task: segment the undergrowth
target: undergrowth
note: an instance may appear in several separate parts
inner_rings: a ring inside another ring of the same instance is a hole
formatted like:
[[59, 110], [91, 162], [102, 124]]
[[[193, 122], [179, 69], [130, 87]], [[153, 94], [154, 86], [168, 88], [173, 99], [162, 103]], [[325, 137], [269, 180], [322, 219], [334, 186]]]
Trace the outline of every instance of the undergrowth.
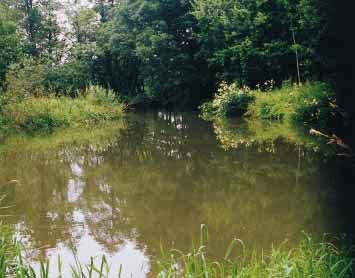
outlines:
[[286, 121], [322, 127], [326, 127], [332, 125], [337, 120], [341, 113], [336, 103], [334, 90], [327, 84], [320, 82], [309, 82], [299, 85], [285, 82], [281, 88], [268, 87], [261, 89], [252, 90], [246, 87], [239, 88], [236, 84], [227, 85], [223, 82], [213, 100], [202, 105], [200, 108], [203, 118], [208, 119], [237, 116], [240, 115], [257, 119], [275, 121]]
[[[175, 249], [166, 252], [161, 247], [161, 257], [154, 262], [158, 266], [158, 271], [155, 276], [159, 278], [191, 277], [232, 278], [267, 278], [271, 277], [280, 278], [288, 277], [293, 278], [318, 277], [327, 278], [350, 278], [355, 276], [354, 267], [353, 250], [344, 238], [339, 238], [324, 236], [320, 242], [305, 234], [299, 246], [290, 250], [283, 245], [273, 248], [269, 254], [257, 252], [247, 253], [242, 240], [234, 239], [227, 249], [224, 257], [219, 260], [211, 260], [208, 250], [208, 231], [202, 224], [200, 243], [198, 247], [193, 247], [187, 254]], [[17, 242], [9, 231], [0, 226], [0, 277], [39, 278], [53, 277], [53, 271], [50, 267], [50, 261], [42, 262], [36, 270], [21, 256], [23, 247]], [[57, 258], [57, 268], [58, 277], [88, 278], [97, 277], [121, 277], [123, 265], [120, 266], [118, 273], [110, 273], [110, 267], [104, 255], [98, 263], [92, 257], [89, 264], [83, 265], [73, 252], [73, 263], [70, 267], [70, 273], [62, 273], [63, 265], [60, 257]]]
[[124, 106], [120, 101], [116, 99], [112, 92], [106, 90], [96, 86], [92, 86], [80, 94], [77, 98], [48, 96], [34, 97], [26, 98], [20, 101], [10, 102], [1, 109], [0, 122], [3, 122], [2, 130], [8, 129], [18, 131], [24, 131], [29, 133], [38, 132], [50, 132], [61, 127], [76, 126], [86, 126], [121, 118], [124, 111]]
[[317, 241], [305, 234], [298, 247], [290, 250], [284, 247], [273, 247], [270, 255], [260, 254], [255, 252], [251, 254], [246, 254], [243, 242], [237, 239], [233, 240], [226, 251], [224, 258], [217, 261], [209, 259], [208, 247], [208, 243], [204, 238], [204, 229], [202, 229], [200, 246], [196, 248], [192, 248], [189, 253], [185, 254], [178, 250], [172, 250], [168, 253], [163, 252], [163, 257], [158, 263], [160, 269], [158, 276], [159, 278], [172, 277], [205, 277], [218, 278], [222, 277], [247, 278], [291, 277], [293, 278], [318, 277], [327, 278], [354, 277], [354, 267], [353, 250], [350, 248], [341, 240], [324, 236], [323, 240]]

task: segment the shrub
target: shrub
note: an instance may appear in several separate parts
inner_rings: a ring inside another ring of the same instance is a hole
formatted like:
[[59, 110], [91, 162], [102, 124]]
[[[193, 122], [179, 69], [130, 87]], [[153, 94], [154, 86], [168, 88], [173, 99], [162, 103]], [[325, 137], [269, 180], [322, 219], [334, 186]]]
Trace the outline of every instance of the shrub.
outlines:
[[321, 126], [325, 126], [329, 125], [330, 121], [335, 118], [339, 113], [339, 109], [336, 103], [335, 94], [334, 90], [328, 84], [319, 82], [315, 82], [311, 83], [309, 82], [297, 88], [297, 94], [295, 94], [294, 100], [295, 110], [294, 119], [298, 121], [311, 124], [315, 124]]
[[38, 97], [44, 95], [44, 89], [45, 69], [43, 65], [31, 59], [25, 59], [20, 63], [11, 65], [6, 75], [6, 90], [3, 101], [5, 103], [16, 102], [21, 101], [27, 97], [31, 97], [35, 96]]
[[10, 122], [10, 125], [19, 130], [23, 130], [27, 132], [44, 131], [52, 131], [57, 128], [68, 126], [83, 126], [121, 118], [124, 108], [109, 91], [97, 87], [89, 89], [84, 96], [84, 94], [75, 99], [67, 97], [43, 97], [37, 98], [33, 97], [27, 98], [23, 101], [9, 104], [5, 106], [2, 112], [2, 116]]
[[333, 119], [336, 119], [340, 112], [335, 100], [335, 93], [328, 84], [320, 82], [307, 82], [301, 85], [296, 85], [284, 84], [281, 88], [266, 92], [258, 91], [254, 91], [255, 101], [249, 106], [247, 114], [255, 118], [270, 120], [289, 120], [325, 127], [329, 125]]
[[103, 87], [95, 85], [90, 85], [83, 91], [82, 95], [88, 98], [91, 98], [92, 102], [101, 105], [112, 105], [116, 104], [118, 105], [122, 103], [122, 102], [118, 97], [112, 90], [103, 88]]
[[83, 91], [89, 85], [92, 80], [92, 71], [89, 64], [85, 63], [85, 61], [79, 61], [75, 60], [66, 63], [62, 65], [58, 65], [55, 67], [47, 66], [47, 70], [44, 81], [44, 85], [48, 91], [54, 91], [58, 95], [64, 96], [69, 96], [76, 97], [78, 91]]
[[200, 112], [204, 119], [212, 119], [214, 115], [215, 116], [216, 116], [215, 113], [216, 112], [213, 106], [213, 102], [211, 101], [210, 101], [203, 103], [199, 108]]
[[200, 108], [204, 116], [207, 117], [215, 116], [230, 117], [243, 115], [247, 110], [250, 103], [254, 101], [254, 96], [248, 87], [240, 87], [235, 83], [229, 85], [224, 82], [222, 82], [214, 98], [211, 103], [207, 103], [203, 104]]
[[292, 86], [285, 86], [281, 89], [268, 91], [264, 92], [259, 90], [254, 92], [255, 97], [255, 101], [249, 106], [247, 114], [248, 115], [256, 118], [270, 120], [279, 120], [290, 119], [294, 112], [294, 108], [292, 102], [292, 97], [294, 93]]

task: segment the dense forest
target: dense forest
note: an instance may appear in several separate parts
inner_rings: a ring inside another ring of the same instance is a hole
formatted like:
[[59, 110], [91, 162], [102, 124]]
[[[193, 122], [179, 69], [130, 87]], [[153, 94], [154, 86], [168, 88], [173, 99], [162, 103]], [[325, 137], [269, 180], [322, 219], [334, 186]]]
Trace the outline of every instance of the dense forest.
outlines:
[[[97, 84], [111, 89], [121, 98], [133, 105], [185, 105], [194, 106], [211, 97], [221, 81], [231, 82], [254, 87], [272, 79], [278, 87], [284, 80], [300, 81], [311, 80], [322, 80], [339, 81], [341, 89], [346, 89], [351, 72], [349, 55], [351, 47], [346, 43], [347, 37], [343, 14], [347, 6], [339, 1], [303, 0], [259, 0], [255, 1], [241, 0], [180, 0], [120, 0], [70, 1], [45, 0], [2, 0], [0, 6], [0, 85], [3, 90], [15, 90], [26, 85], [32, 92], [41, 89], [61, 94], [74, 96], [77, 90], [82, 90], [91, 84]], [[338, 98], [345, 104], [349, 102], [351, 94], [349, 90]]]

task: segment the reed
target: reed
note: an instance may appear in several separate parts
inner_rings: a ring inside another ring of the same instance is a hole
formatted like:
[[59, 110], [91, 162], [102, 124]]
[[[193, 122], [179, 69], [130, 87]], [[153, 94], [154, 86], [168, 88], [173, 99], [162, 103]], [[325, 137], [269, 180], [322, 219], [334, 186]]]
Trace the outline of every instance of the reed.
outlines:
[[[172, 250], [168, 252], [162, 252], [162, 259], [158, 261], [159, 271], [158, 278], [175, 277], [203, 277], [218, 278], [223, 277], [244, 278], [293, 277], [291, 278], [312, 277], [332, 278], [347, 277], [354, 277], [354, 268], [353, 249], [343, 239], [331, 238], [325, 236], [320, 242], [305, 234], [298, 247], [289, 250], [284, 246], [276, 247], [272, 248], [270, 255], [260, 254], [253, 252], [250, 254], [246, 254], [243, 242], [237, 239], [233, 240], [229, 246], [223, 259], [217, 261], [208, 259], [208, 251], [207, 242], [203, 239], [197, 249], [193, 247], [189, 253], [185, 254], [178, 250]], [[207, 238], [203, 236], [205, 227], [201, 228], [201, 239]]]
[[[212, 278], [253, 278], [286, 277], [299, 278], [303, 277], [340, 278], [354, 277], [355, 272], [353, 254], [353, 248], [342, 238], [324, 236], [320, 242], [305, 234], [299, 246], [290, 250], [283, 245], [273, 249], [269, 255], [255, 252], [247, 253], [243, 241], [234, 238], [227, 249], [224, 257], [217, 261], [209, 259], [208, 246], [208, 231], [205, 225], [202, 225], [199, 245], [196, 248], [193, 244], [191, 251], [186, 254], [178, 250], [174, 249], [166, 252], [161, 246], [161, 257], [154, 262], [158, 268], [158, 272], [155, 276], [159, 278], [173, 278], [182, 277], [191, 278], [195, 277]], [[7, 277], [30, 278], [43, 278], [54, 277], [49, 261], [41, 262], [37, 271], [21, 257], [23, 247], [14, 239], [11, 233], [7, 228], [1, 227], [0, 232], [0, 278]], [[71, 271], [63, 274], [61, 257], [58, 257], [56, 277], [88, 278], [97, 277], [122, 277], [122, 264], [117, 273], [110, 273], [110, 267], [104, 255], [97, 264], [92, 257], [88, 265], [82, 264], [73, 251], [73, 263], [70, 267]]]

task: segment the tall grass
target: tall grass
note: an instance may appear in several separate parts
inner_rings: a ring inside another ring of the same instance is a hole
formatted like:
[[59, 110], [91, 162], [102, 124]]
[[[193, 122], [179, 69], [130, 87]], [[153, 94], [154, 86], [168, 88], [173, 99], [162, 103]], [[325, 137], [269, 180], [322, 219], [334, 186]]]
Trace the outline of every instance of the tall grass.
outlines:
[[[256, 252], [247, 255], [242, 241], [237, 239], [233, 240], [227, 249], [224, 257], [217, 261], [209, 258], [207, 237], [208, 233], [207, 228], [202, 224], [200, 242], [197, 248], [193, 246], [190, 252], [186, 254], [178, 250], [171, 250], [166, 252], [161, 248], [162, 255], [155, 263], [159, 269], [155, 276], [159, 278], [191, 277], [218, 278], [230, 277], [239, 278], [287, 277], [302, 278], [308, 277], [331, 278], [354, 277], [355, 271], [354, 267], [353, 250], [345, 241], [324, 236], [323, 240], [316, 241], [306, 234], [299, 246], [293, 249], [289, 250], [284, 246], [272, 249], [270, 255], [260, 254]], [[104, 255], [98, 263], [92, 257], [89, 264], [85, 265], [78, 260], [77, 256], [73, 252], [73, 263], [70, 267], [70, 273], [62, 273], [63, 264], [59, 256], [56, 270], [50, 269], [50, 261], [42, 262], [36, 270], [21, 256], [21, 246], [14, 238], [9, 230], [0, 225], [0, 278], [7, 277], [42, 278], [53, 277], [56, 272], [58, 277], [88, 278], [95, 277], [122, 277], [122, 264], [117, 273], [110, 273], [110, 267]]]
[[255, 100], [248, 108], [247, 115], [260, 119], [273, 120], [291, 120], [297, 122], [325, 127], [333, 121], [339, 113], [339, 109], [336, 103], [334, 92], [327, 83], [315, 82], [307, 82], [301, 85], [285, 83], [281, 88], [264, 92], [258, 91], [255, 92]]
[[74, 126], [86, 126], [121, 118], [124, 110], [124, 105], [114, 97], [113, 93], [99, 87], [91, 86], [79, 96], [77, 98], [46, 96], [48, 97], [29, 97], [21, 101], [7, 104], [2, 110], [0, 118], [2, 122], [6, 123], [8, 128], [19, 131], [32, 132], [42, 131], [49, 132], [61, 127]]
[[322, 241], [315, 241], [310, 236], [304, 235], [304, 238], [298, 247], [290, 250], [282, 246], [277, 248], [273, 248], [270, 255], [252, 253], [254, 254], [246, 254], [244, 248], [243, 242], [236, 239], [232, 241], [227, 250], [223, 259], [217, 261], [209, 259], [208, 247], [203, 234], [206, 229], [202, 227], [200, 247], [192, 248], [190, 252], [186, 254], [178, 250], [172, 250], [167, 253], [163, 252], [162, 259], [158, 261], [159, 271], [158, 278], [177, 277], [203, 277], [220, 278], [224, 277], [245, 278], [292, 277], [296, 278], [311, 277], [328, 278], [354, 277], [355, 266], [353, 257], [353, 249], [347, 246], [341, 241], [337, 241], [338, 246], [325, 236]]

